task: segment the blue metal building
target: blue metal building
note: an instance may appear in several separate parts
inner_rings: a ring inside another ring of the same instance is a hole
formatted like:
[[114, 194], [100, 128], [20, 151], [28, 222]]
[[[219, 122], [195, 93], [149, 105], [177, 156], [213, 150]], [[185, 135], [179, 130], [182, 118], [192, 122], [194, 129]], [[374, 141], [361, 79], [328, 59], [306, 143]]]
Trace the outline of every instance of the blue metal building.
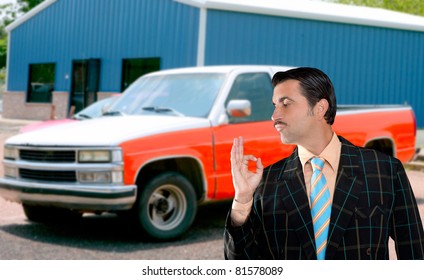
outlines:
[[138, 75], [154, 70], [198, 65], [239, 64], [265, 64], [319, 67], [332, 77], [340, 104], [411, 104], [415, 111], [419, 128], [424, 126], [424, 18], [380, 9], [349, 6], [317, 1], [260, 0], [47, 0], [6, 28], [9, 33], [9, 47], [7, 89], [4, 99], [3, 116], [30, 119], [46, 119], [50, 117], [66, 117], [71, 106], [82, 108], [105, 95], [120, 92]]

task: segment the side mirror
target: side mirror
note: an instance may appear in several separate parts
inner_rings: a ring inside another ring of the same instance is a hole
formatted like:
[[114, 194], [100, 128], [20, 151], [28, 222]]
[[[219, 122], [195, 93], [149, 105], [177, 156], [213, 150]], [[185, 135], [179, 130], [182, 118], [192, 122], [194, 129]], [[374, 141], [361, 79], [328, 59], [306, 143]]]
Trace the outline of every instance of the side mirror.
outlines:
[[230, 100], [228, 104], [226, 109], [228, 114], [232, 117], [238, 118], [241, 117], [246, 117], [251, 115], [251, 103], [249, 100], [245, 99], [240, 99], [242, 100]]
[[103, 115], [108, 112], [108, 111], [111, 107], [112, 106], [112, 102], [107, 102], [109, 103], [104, 104], [101, 109], [101, 115]]

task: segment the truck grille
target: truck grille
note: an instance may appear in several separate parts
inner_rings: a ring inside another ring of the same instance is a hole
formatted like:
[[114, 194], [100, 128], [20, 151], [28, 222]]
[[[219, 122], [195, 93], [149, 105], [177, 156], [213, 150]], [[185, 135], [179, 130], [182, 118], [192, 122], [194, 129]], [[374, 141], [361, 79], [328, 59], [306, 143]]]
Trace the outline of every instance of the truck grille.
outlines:
[[76, 155], [76, 152], [71, 150], [69, 151], [63, 150], [29, 150], [24, 149], [20, 150], [20, 157], [23, 161], [24, 160], [36, 162], [48, 162], [67, 163], [71, 163], [75, 162], [76, 158], [75, 153]]
[[21, 178], [38, 181], [51, 182], [76, 182], [76, 172], [74, 171], [58, 171], [42, 170], [20, 169], [19, 168], [19, 173]]

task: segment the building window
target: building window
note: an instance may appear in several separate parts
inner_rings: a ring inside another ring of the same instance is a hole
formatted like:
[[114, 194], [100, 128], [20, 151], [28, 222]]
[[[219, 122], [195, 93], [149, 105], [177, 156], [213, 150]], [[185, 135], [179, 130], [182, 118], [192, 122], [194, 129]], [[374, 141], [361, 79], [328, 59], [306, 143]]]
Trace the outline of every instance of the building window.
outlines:
[[46, 103], [51, 103], [52, 99], [52, 91], [54, 90], [55, 70], [55, 63], [48, 63], [44, 64], [29, 64], [29, 81], [27, 98], [27, 102]]
[[135, 58], [133, 59], [124, 59], [122, 68], [123, 74], [122, 73], [121, 91], [123, 91], [134, 81], [141, 76], [150, 72], [156, 71], [160, 70], [160, 58]]

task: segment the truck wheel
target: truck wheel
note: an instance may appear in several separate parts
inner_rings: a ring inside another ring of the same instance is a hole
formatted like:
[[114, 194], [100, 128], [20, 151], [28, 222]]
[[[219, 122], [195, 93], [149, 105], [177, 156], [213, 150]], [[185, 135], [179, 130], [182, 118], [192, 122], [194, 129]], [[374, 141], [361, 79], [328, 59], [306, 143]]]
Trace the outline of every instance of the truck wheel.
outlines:
[[71, 211], [73, 210], [64, 209], [53, 207], [34, 206], [32, 205], [23, 204], [23, 209], [26, 216], [28, 220], [35, 222], [44, 223], [48, 223], [59, 222], [65, 223], [75, 221], [82, 217], [82, 213]]
[[136, 211], [137, 219], [142, 231], [149, 237], [158, 240], [166, 240], [178, 238], [189, 228], [193, 221], [197, 210], [197, 202], [195, 192], [190, 182], [184, 177], [177, 173], [170, 172], [161, 174], [150, 181], [141, 191]]

